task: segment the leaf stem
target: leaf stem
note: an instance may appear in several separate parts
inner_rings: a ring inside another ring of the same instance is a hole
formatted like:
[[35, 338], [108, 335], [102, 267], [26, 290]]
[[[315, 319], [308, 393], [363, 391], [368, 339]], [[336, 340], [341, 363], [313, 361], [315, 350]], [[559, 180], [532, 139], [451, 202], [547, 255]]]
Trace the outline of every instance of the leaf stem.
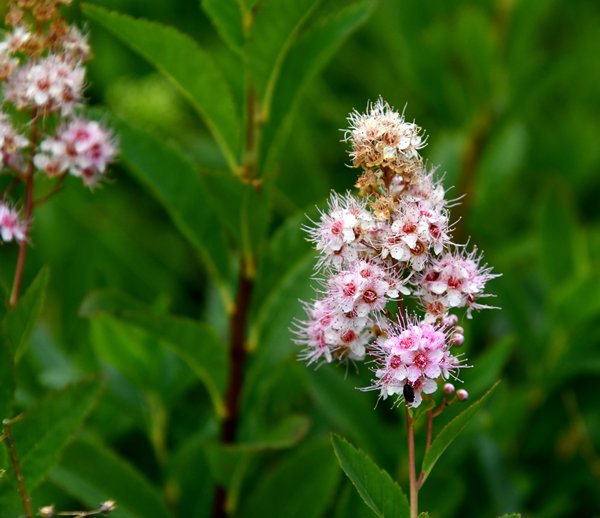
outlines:
[[409, 409], [406, 406], [405, 408], [407, 427], [408, 455], [409, 480], [410, 482], [410, 518], [418, 518], [418, 493], [419, 489], [416, 476], [415, 457], [414, 431], [413, 422]]
[[21, 470], [15, 446], [12, 439], [10, 426], [12, 422], [8, 419], [4, 419], [3, 424], [3, 429], [4, 441], [7, 447], [16, 478], [19, 492], [25, 511], [27, 518], [33, 518], [33, 516], [30, 499], [25, 485], [25, 481]]

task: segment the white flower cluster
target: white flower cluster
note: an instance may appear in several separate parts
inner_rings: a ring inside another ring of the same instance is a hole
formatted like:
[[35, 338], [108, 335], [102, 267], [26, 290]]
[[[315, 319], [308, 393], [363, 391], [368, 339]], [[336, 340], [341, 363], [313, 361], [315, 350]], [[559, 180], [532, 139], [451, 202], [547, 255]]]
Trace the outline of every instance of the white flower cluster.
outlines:
[[[487, 307], [476, 301], [484, 295], [485, 283], [494, 276], [475, 251], [468, 253], [452, 242], [448, 208], [444, 188], [424, 166], [419, 151], [425, 144], [418, 125], [404, 121], [404, 117], [380, 99], [363, 114], [354, 111], [349, 117], [350, 127], [345, 137], [352, 147], [350, 153], [354, 166], [364, 169], [357, 185], [362, 196], [331, 194], [328, 210], [321, 213], [320, 221], [305, 229], [320, 255], [317, 267], [323, 278], [324, 289], [314, 302], [305, 304], [308, 320], [297, 323], [297, 342], [304, 346], [302, 358], [309, 362], [372, 358], [376, 366], [373, 388], [380, 390], [382, 398], [397, 394], [409, 397], [409, 405], [419, 406], [423, 395], [436, 391], [438, 381], [454, 376], [463, 363], [451, 353], [451, 347], [462, 345], [463, 335], [456, 316], [448, 314], [450, 310], [466, 306], [468, 318], [473, 310]], [[423, 319], [404, 315], [403, 297], [412, 296], [425, 312]], [[397, 311], [400, 318], [391, 318], [391, 311]]]

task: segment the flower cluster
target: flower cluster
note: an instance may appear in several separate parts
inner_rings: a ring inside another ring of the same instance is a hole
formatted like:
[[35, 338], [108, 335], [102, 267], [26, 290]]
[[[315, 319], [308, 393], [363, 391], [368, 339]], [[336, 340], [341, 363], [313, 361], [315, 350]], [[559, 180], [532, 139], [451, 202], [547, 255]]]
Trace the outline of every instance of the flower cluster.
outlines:
[[[458, 317], [449, 311], [465, 308], [468, 319], [472, 310], [489, 307], [480, 303], [487, 281], [496, 276], [482, 261], [480, 254], [452, 241], [449, 206], [442, 183], [424, 164], [419, 152], [426, 142], [421, 129], [381, 100], [368, 106], [366, 113], [351, 112], [345, 140], [351, 144], [350, 156], [354, 166], [363, 170], [357, 182], [358, 195], [332, 193], [327, 210], [306, 231], [320, 256], [317, 265], [323, 288], [314, 302], [305, 304], [308, 320], [296, 323], [297, 342], [304, 346], [301, 357], [309, 363], [321, 361], [370, 359], [375, 366], [372, 389], [378, 389], [382, 398], [394, 395], [404, 396], [410, 406], [417, 407], [425, 394], [430, 394], [437, 390], [438, 382], [456, 376], [464, 363], [451, 351], [463, 343], [463, 329], [457, 325]], [[403, 314], [404, 298], [411, 296], [424, 311], [423, 318]], [[396, 310], [399, 318], [391, 317]]]
[[[0, 170], [15, 177], [14, 181], [25, 183], [29, 203], [24, 203], [24, 224], [19, 227], [19, 231], [5, 230], [12, 228], [6, 221], [10, 219], [6, 214], [14, 215], [14, 209], [3, 209], [2, 234], [4, 241], [9, 236], [24, 242], [33, 208], [38, 202], [33, 200], [35, 179], [38, 172], [57, 179], [57, 185], [43, 199], [59, 189], [66, 175], [78, 176], [87, 187], [94, 187], [105, 176], [108, 165], [115, 159], [116, 145], [111, 132], [100, 124], [83, 116], [85, 76], [84, 62], [90, 58], [90, 50], [86, 35], [64, 21], [59, 10], [62, 5], [69, 4], [71, 0], [10, 0], [6, 19], [9, 29], [0, 40], [0, 80], [2, 84], [2, 107], [0, 111]], [[12, 187], [4, 193], [4, 200], [8, 197]], [[8, 115], [16, 112], [24, 112], [14, 117]]]
[[19, 211], [11, 207], [4, 203], [0, 202], [0, 234], [2, 241], [6, 242], [15, 241], [20, 242], [26, 239], [27, 230], [26, 225], [20, 216]]

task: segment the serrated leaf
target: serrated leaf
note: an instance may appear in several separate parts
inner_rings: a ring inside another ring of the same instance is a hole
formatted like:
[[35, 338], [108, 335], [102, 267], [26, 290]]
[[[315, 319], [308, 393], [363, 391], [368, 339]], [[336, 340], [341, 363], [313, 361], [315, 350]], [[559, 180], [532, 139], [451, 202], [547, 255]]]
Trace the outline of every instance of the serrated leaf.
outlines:
[[379, 517], [392, 518], [402, 518], [411, 516], [407, 499], [401, 488], [392, 480], [388, 473], [382, 470], [363, 452], [357, 449], [341, 437], [333, 434], [331, 439], [339, 464], [353, 484], [363, 500], [372, 511]]
[[[21, 471], [28, 491], [32, 491], [46, 476], [50, 470], [58, 461], [61, 453], [97, 401], [101, 387], [100, 381], [93, 380], [76, 383], [39, 401], [10, 425], [10, 434], [15, 448]], [[0, 479], [0, 509], [8, 501], [12, 501], [18, 494], [15, 475]]]
[[340, 11], [334, 15], [321, 20], [298, 39], [291, 48], [282, 66], [281, 76], [276, 84], [270, 118], [264, 130], [263, 141], [269, 151], [268, 164], [274, 159], [285, 139], [292, 120], [295, 106], [301, 94], [315, 75], [322, 69], [352, 32], [366, 20], [373, 8], [373, 2], [369, 0], [355, 4]]
[[160, 493], [159, 488], [154, 487], [133, 467], [115, 453], [100, 443], [89, 439], [80, 439], [73, 442], [65, 451], [60, 465], [49, 475], [52, 482], [77, 499], [85, 503], [90, 508], [94, 508], [101, 502], [111, 499], [117, 501], [117, 510], [110, 516], [116, 518], [132, 518], [141, 517], [166, 518], [171, 516]]
[[244, 39], [242, 20], [242, 14], [238, 0], [202, 0], [201, 3], [204, 10], [207, 14], [223, 39], [235, 52], [241, 52], [243, 47]]
[[173, 149], [140, 130], [129, 125], [124, 121], [116, 117], [111, 119], [119, 136], [122, 159], [138, 180], [146, 186], [166, 209], [176, 226], [198, 253], [212, 277], [217, 279], [226, 307], [231, 304], [230, 295], [226, 286], [231, 273], [227, 247], [224, 236], [219, 228], [215, 228], [214, 211], [211, 202], [211, 197], [207, 191], [202, 178], [184, 158]]
[[49, 273], [47, 268], [43, 268], [39, 273], [15, 306], [8, 311], [4, 319], [3, 326], [3, 331], [17, 362], [23, 354], [27, 343], [38, 319], [43, 306], [49, 278]]
[[264, 473], [261, 477], [257, 479], [257, 483], [244, 503], [240, 516], [244, 518], [263, 516], [270, 516], [283, 513], [288, 518], [307, 518], [324, 516], [333, 498], [339, 477], [339, 472], [327, 441], [319, 440], [299, 447], [294, 453], [283, 460], [273, 469]]
[[422, 467], [423, 477], [423, 483], [427, 478], [431, 471], [443, 453], [470, 421], [480, 409], [487, 398], [491, 395], [501, 381], [497, 381], [479, 400], [473, 403], [450, 421], [439, 433], [433, 441], [430, 448], [424, 457]]
[[170, 27], [146, 20], [134, 18], [96, 6], [86, 5], [83, 10], [89, 18], [99, 23], [151, 63], [173, 83], [205, 120], [219, 145], [232, 171], [237, 171], [237, 156], [240, 143], [240, 119], [237, 114], [229, 86], [208, 54], [201, 49], [190, 37]]
[[226, 348], [216, 333], [209, 325], [182, 317], [156, 314], [149, 311], [128, 309], [133, 305], [138, 305], [131, 302], [126, 302], [124, 307], [118, 307], [119, 299], [113, 299], [105, 292], [97, 292], [86, 299], [82, 306], [88, 310], [94, 308], [95, 313], [87, 313], [91, 317], [104, 311], [124, 322], [138, 327], [151, 334], [157, 339], [165, 342], [171, 350], [184, 360], [206, 387], [218, 415], [223, 416], [225, 412], [224, 396], [228, 372]]
[[260, 6], [250, 29], [246, 52], [248, 66], [255, 90], [257, 91], [264, 117], [269, 118], [270, 106], [276, 82], [278, 79], [283, 61], [297, 33], [308, 15], [320, 0], [265, 0]]

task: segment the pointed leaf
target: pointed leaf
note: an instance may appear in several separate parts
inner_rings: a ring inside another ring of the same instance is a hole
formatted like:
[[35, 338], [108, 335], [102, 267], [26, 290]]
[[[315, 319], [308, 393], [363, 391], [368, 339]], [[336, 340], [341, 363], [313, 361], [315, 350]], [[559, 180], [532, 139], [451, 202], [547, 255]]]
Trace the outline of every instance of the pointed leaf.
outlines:
[[262, 477], [258, 478], [255, 486], [241, 509], [241, 517], [246, 518], [265, 516], [271, 516], [275, 514], [285, 514], [286, 518], [305, 518], [325, 516], [330, 505], [339, 479], [339, 473], [334, 458], [326, 441], [320, 440], [302, 446], [273, 469], [264, 473]]
[[239, 2], [238, 0], [202, 0], [202, 7], [209, 17], [219, 33], [232, 50], [241, 54], [244, 40], [242, 21], [242, 15]]
[[87, 439], [77, 439], [65, 451], [61, 463], [50, 475], [50, 480], [65, 491], [91, 508], [97, 507], [98, 503], [111, 499], [116, 501], [118, 506], [114, 516], [123, 518], [148, 517], [165, 518], [172, 516], [167, 509], [159, 489], [153, 486], [132, 466], [101, 443]]
[[[100, 381], [93, 380], [76, 383], [39, 401], [10, 425], [10, 432], [15, 448], [20, 467], [27, 488], [30, 492], [44, 479], [49, 471], [58, 461], [61, 453], [97, 401], [101, 387]], [[0, 509], [3, 505], [2, 502], [10, 501], [18, 494], [15, 476], [1, 478], [0, 487]]]
[[388, 518], [402, 518], [411, 516], [407, 499], [402, 490], [391, 478], [388, 473], [382, 470], [362, 451], [357, 449], [340, 436], [333, 434], [331, 439], [339, 464], [353, 484], [364, 501], [377, 516]]
[[99, 292], [89, 296], [81, 307], [89, 310], [93, 307], [94, 313], [87, 313], [88, 317], [105, 311], [124, 322], [138, 327], [151, 334], [157, 339], [163, 341], [181, 358], [185, 361], [206, 387], [218, 415], [223, 416], [225, 412], [224, 395], [227, 379], [227, 356], [225, 347], [216, 333], [209, 325], [186, 318], [174, 316], [156, 314], [148, 311], [129, 309], [138, 305], [129, 301], [123, 307], [119, 307], [119, 297], [111, 299], [107, 292]]
[[269, 114], [271, 101], [275, 85], [279, 75], [283, 61], [299, 29], [311, 10], [315, 7], [319, 0], [266, 0], [261, 3], [251, 27], [246, 52], [249, 70], [252, 78], [254, 87], [258, 94], [265, 117]]
[[423, 482], [427, 479], [433, 467], [447, 448], [455, 439], [480, 409], [485, 401], [497, 387], [500, 381], [497, 381], [480, 399], [472, 404], [449, 422], [434, 439], [429, 450], [423, 459], [422, 470], [424, 474]]
[[264, 130], [263, 141], [270, 149], [268, 162], [274, 158], [287, 136], [287, 131], [292, 121], [295, 105], [299, 97], [310, 81], [327, 63], [352, 32], [366, 20], [372, 10], [374, 5], [371, 0], [367, 0], [345, 8], [337, 13], [322, 20], [300, 37], [292, 46], [283, 64], [280, 78], [276, 85], [271, 112], [271, 116]]
[[217, 279], [226, 305], [231, 303], [225, 285], [230, 275], [230, 265], [227, 248], [224, 237], [219, 228], [215, 227], [214, 212], [211, 205], [211, 197], [207, 191], [202, 178], [178, 152], [140, 130], [129, 125], [124, 121], [115, 117], [112, 121], [119, 135], [122, 158], [137, 179], [145, 185], [165, 208], [178, 228], [199, 254], [211, 276]]
[[49, 273], [47, 268], [43, 268], [38, 274], [32, 283], [14, 307], [7, 312], [3, 324], [3, 330], [17, 362], [22, 355], [42, 309], [49, 278]]
[[0, 332], [0, 421], [12, 415], [12, 411], [14, 396], [15, 384], [14, 357], [12, 350], [4, 336]]
[[212, 60], [191, 38], [170, 27], [141, 19], [137, 19], [96, 6], [88, 5], [84, 7], [85, 15], [99, 23], [151, 63], [171, 81], [191, 103], [204, 119], [219, 145], [232, 171], [237, 170], [236, 158], [240, 143], [240, 125], [229, 86]]

